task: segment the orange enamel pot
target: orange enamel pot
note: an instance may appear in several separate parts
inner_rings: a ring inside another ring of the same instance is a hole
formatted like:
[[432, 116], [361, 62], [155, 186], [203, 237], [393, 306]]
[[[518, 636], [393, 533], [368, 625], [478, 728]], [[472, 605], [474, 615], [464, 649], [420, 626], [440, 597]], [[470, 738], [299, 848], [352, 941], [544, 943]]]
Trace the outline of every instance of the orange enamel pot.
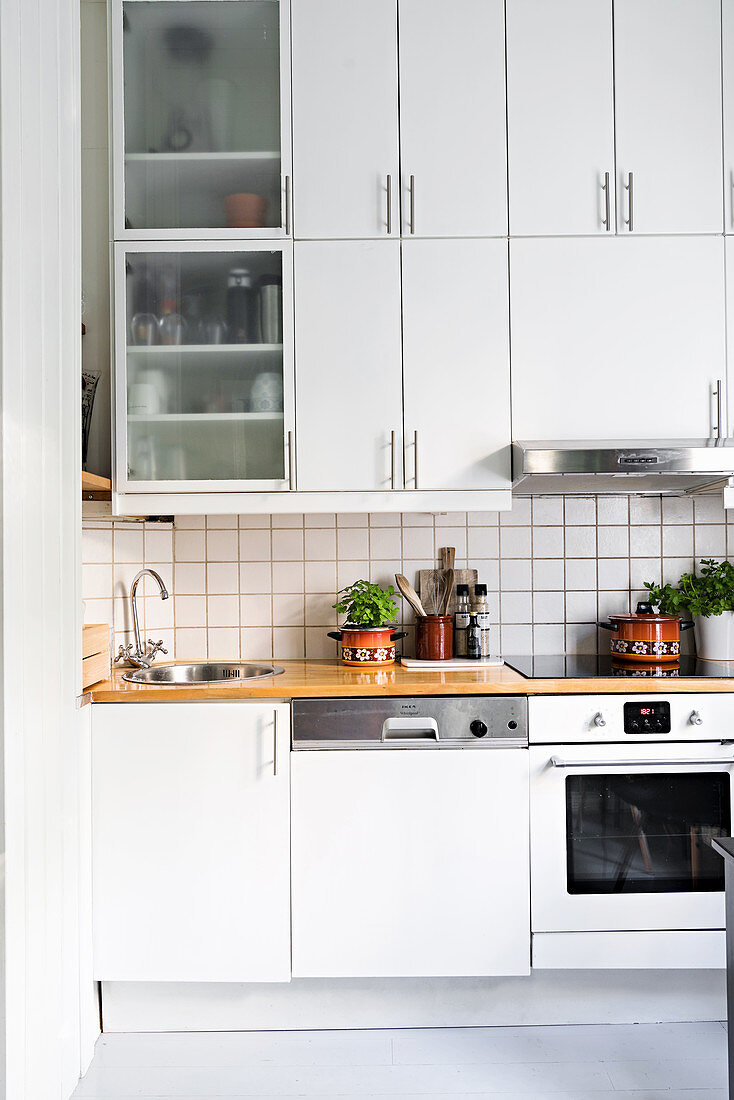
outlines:
[[675, 662], [680, 656], [681, 647], [680, 642], [681, 631], [692, 628], [692, 621], [682, 621], [679, 617], [655, 613], [650, 603], [639, 602], [635, 613], [624, 613], [609, 616], [608, 621], [597, 624], [602, 628], [611, 631], [610, 647], [613, 660], [648, 665]]

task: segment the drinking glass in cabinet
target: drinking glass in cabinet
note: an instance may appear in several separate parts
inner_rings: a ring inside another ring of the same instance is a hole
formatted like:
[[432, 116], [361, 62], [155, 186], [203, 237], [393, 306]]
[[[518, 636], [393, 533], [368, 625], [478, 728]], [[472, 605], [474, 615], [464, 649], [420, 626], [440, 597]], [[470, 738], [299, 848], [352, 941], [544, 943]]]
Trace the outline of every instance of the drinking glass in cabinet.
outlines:
[[133, 482], [278, 481], [285, 478], [282, 295], [282, 254], [278, 249], [247, 252], [128, 252], [125, 262], [128, 479]]
[[280, 15], [278, 0], [128, 0], [123, 5], [125, 223], [126, 229], [226, 228], [256, 231], [281, 226]]

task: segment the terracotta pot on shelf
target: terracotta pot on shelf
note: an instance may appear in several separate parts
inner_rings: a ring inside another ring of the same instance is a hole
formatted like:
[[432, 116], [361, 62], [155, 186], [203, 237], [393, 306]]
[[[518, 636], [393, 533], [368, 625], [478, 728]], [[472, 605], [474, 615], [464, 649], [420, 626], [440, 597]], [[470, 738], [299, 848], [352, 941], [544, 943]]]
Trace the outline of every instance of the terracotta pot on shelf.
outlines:
[[267, 202], [263, 195], [252, 193], [235, 193], [225, 197], [224, 202], [226, 216], [227, 228], [263, 228], [267, 207]]
[[368, 628], [360, 627], [344, 626], [340, 631], [329, 631], [327, 636], [341, 642], [341, 658], [343, 663], [361, 667], [376, 667], [393, 664], [395, 660], [395, 640], [407, 636], [407, 631], [398, 631], [393, 627]]
[[597, 624], [602, 628], [611, 631], [610, 649], [613, 660], [648, 665], [677, 661], [680, 656], [680, 636], [682, 631], [693, 627], [693, 621], [682, 621], [679, 617], [655, 613], [650, 603], [642, 601], [637, 604], [636, 612], [609, 616], [608, 621]]

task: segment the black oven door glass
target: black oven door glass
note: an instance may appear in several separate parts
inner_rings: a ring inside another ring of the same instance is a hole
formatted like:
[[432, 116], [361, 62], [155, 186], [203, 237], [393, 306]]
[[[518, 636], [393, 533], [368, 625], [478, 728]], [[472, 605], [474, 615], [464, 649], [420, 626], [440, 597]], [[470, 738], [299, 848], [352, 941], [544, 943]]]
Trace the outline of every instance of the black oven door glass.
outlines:
[[569, 894], [598, 894], [717, 891], [724, 889], [724, 861], [711, 849], [710, 838], [731, 835], [730, 798], [730, 776], [724, 772], [700, 773], [571, 775], [566, 778], [567, 889]]

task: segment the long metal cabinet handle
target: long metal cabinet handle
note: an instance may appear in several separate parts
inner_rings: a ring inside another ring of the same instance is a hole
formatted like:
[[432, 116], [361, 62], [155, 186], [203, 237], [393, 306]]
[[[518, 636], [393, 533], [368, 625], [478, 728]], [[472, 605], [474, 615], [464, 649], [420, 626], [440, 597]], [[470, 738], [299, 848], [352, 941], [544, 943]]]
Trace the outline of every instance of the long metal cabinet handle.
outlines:
[[566, 760], [553, 755], [550, 759], [550, 764], [555, 768], [591, 768], [622, 767], [635, 771], [642, 767], [695, 766], [704, 766], [719, 765], [725, 767], [734, 765], [734, 758], [710, 758], [650, 759], [600, 760]]
[[409, 180], [409, 231], [411, 235], [415, 233], [415, 190], [414, 175], [410, 175]]
[[387, 234], [392, 234], [392, 193], [391, 174], [388, 174], [386, 178], [386, 199], [387, 207], [386, 230]]
[[288, 430], [287, 435], [289, 482], [289, 487], [292, 491], [297, 489], [296, 470], [294, 447], [294, 440], [292, 430]]
[[284, 211], [284, 229], [286, 236], [290, 234], [290, 223], [291, 219], [290, 214], [290, 177], [286, 175], [285, 180]]
[[605, 194], [605, 217], [602, 221], [606, 231], [611, 231], [610, 194], [610, 172], [605, 172], [604, 182], [602, 185], [602, 189]]
[[418, 456], [419, 452], [418, 445], [418, 431], [417, 428], [414, 432], [414, 488], [418, 490], [418, 484], [419, 480], [418, 475]]
[[391, 488], [396, 489], [395, 455], [396, 441], [396, 434], [395, 430], [391, 430], [391, 437], [390, 445], [391, 449]]
[[629, 231], [633, 232], [633, 172], [628, 172], [628, 183], [625, 185], [625, 189], [628, 193], [628, 217], [625, 221]]
[[274, 708], [273, 715], [273, 776], [277, 777], [278, 772], [277, 759], [277, 748], [278, 726], [278, 712], [277, 708]]
[[722, 439], [724, 436], [723, 413], [723, 396], [722, 392], [723, 384], [723, 379], [718, 379], [716, 383], [715, 393], [716, 397], [717, 414], [716, 431], [717, 438]]

